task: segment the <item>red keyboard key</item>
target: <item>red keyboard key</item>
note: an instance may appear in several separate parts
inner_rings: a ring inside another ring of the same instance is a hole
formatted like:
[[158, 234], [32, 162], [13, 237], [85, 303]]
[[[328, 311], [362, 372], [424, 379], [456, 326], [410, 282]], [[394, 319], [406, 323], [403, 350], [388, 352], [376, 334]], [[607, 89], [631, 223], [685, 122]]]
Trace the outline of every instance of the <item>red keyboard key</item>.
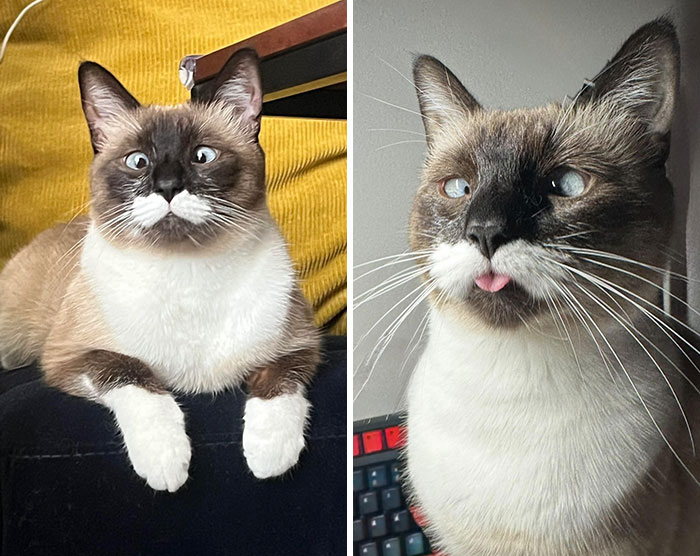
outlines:
[[362, 439], [365, 453], [368, 454], [376, 452], [383, 450], [384, 446], [383, 447], [382, 430], [375, 430], [362, 433]]
[[355, 434], [357, 435], [353, 435], [353, 457], [359, 456], [361, 453], [360, 439], [359, 435]]
[[386, 438], [386, 444], [389, 449], [393, 449], [402, 447], [405, 445], [406, 437], [406, 432], [404, 426], [393, 426], [385, 429], [384, 431]]

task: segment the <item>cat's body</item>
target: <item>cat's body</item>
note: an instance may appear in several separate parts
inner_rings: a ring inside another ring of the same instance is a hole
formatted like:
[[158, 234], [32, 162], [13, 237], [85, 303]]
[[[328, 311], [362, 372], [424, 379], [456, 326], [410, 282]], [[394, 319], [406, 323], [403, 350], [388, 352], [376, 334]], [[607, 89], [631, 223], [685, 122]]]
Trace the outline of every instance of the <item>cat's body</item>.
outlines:
[[[684, 499], [698, 489], [676, 462], [623, 373], [617, 373], [613, 382], [591, 338], [572, 330], [579, 363], [575, 362], [569, 342], [552, 329], [549, 336], [527, 330], [507, 331], [480, 330], [453, 316], [432, 312], [430, 338], [410, 384], [408, 425], [411, 446], [431, 446], [408, 451], [412, 485], [419, 494], [420, 503], [448, 554], [493, 555], [657, 555], [692, 555], [698, 551], [679, 552], [678, 544], [692, 539], [690, 546], [698, 547], [697, 504]], [[670, 389], [648, 358], [630, 349], [623, 357], [643, 398], [650, 401], [655, 420], [697, 475], [700, 466], [692, 463], [687, 432], [680, 421], [678, 408]], [[608, 338], [612, 345], [623, 346], [628, 343], [625, 332], [611, 328]], [[688, 418], [699, 424], [698, 414], [686, 400], [682, 402]], [[671, 377], [676, 393], [685, 391], [679, 377]]]
[[249, 245], [236, 242], [218, 252], [185, 256], [161, 256], [115, 248], [92, 229], [88, 232], [82, 251], [81, 266], [83, 277], [90, 285], [116, 345], [123, 352], [143, 360], [169, 388], [184, 391], [219, 391], [233, 384], [240, 384], [249, 370], [263, 365], [285, 349], [294, 339], [285, 328], [296, 287], [294, 270], [284, 241], [274, 225], [270, 224], [261, 233], [260, 239], [252, 237]]
[[[13, 368], [36, 359], [43, 353], [46, 358], [59, 357], [60, 346], [78, 341], [87, 347], [115, 350], [140, 359], [149, 365], [159, 380], [170, 389], [183, 392], [215, 392], [241, 383], [250, 369], [264, 364], [295, 341], [285, 326], [289, 311], [294, 310], [296, 278], [284, 241], [274, 225], [269, 223], [260, 239], [252, 237], [248, 245], [235, 242], [212, 253], [170, 254], [149, 253], [139, 249], [120, 249], [107, 242], [83, 216], [43, 233], [8, 263], [7, 273], [0, 276], [0, 286], [15, 293], [16, 307], [4, 307], [3, 315], [14, 318], [5, 326], [9, 330], [31, 330], [35, 336], [23, 335], [27, 342], [14, 362], [10, 352], [4, 349], [5, 368]], [[42, 281], [16, 270], [21, 265], [35, 273], [37, 269], [32, 258], [43, 266]], [[69, 324], [76, 307], [83, 307], [85, 312], [75, 324]], [[8, 285], [1, 277], [24, 278]], [[45, 303], [29, 303], [27, 299], [46, 299]], [[23, 326], [22, 319], [32, 320]]]
[[672, 224], [672, 190], [664, 171], [678, 77], [678, 44], [672, 24], [660, 19], [635, 32], [608, 66], [569, 104], [509, 112], [484, 110], [446, 67], [433, 58], [420, 57], [413, 69], [429, 147], [423, 178], [413, 209], [411, 237], [431, 300], [428, 342], [409, 385], [407, 465], [412, 497], [424, 513], [435, 545], [452, 556], [690, 556], [700, 553], [700, 471], [688, 430], [700, 427], [697, 386], [700, 373], [693, 365], [693, 352], [682, 324], [667, 313], [668, 295], [664, 295]]
[[155, 489], [175, 491], [187, 480], [191, 450], [182, 412], [170, 392], [214, 392], [245, 386], [249, 389], [242, 443], [249, 467], [259, 479], [280, 475], [295, 464], [304, 445], [304, 431], [310, 407], [304, 392], [318, 361], [319, 341], [308, 306], [301, 293], [285, 243], [265, 204], [263, 155], [257, 140], [262, 95], [255, 53], [240, 51], [222, 71], [214, 98], [208, 103], [171, 107], [141, 107], [105, 70], [93, 64], [81, 66], [81, 91], [96, 154], [91, 173], [92, 213], [42, 233], [10, 261], [0, 275], [0, 360], [4, 368], [14, 368], [39, 359], [47, 381], [67, 392], [99, 402], [113, 410], [134, 469]]

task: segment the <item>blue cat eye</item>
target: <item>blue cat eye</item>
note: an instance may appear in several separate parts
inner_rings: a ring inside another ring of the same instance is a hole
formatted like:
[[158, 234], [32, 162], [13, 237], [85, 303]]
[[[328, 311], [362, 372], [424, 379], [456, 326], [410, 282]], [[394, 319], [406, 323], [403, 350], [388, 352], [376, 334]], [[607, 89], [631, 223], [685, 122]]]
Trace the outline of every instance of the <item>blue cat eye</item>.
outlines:
[[216, 158], [216, 151], [210, 147], [204, 146], [200, 146], [196, 148], [194, 155], [194, 163], [204, 164], [208, 163], [212, 161]]
[[556, 176], [551, 179], [551, 185], [554, 193], [561, 196], [570, 197], [575, 197], [581, 195], [585, 190], [587, 182], [587, 176], [573, 170], [567, 170], [557, 174]]
[[460, 198], [470, 193], [469, 183], [464, 178], [458, 177], [454, 177], [442, 181], [441, 183], [440, 190], [443, 195], [449, 198]]
[[126, 156], [125, 161], [126, 166], [134, 170], [141, 170], [145, 168], [149, 165], [150, 161], [145, 153], [139, 151], [135, 151]]

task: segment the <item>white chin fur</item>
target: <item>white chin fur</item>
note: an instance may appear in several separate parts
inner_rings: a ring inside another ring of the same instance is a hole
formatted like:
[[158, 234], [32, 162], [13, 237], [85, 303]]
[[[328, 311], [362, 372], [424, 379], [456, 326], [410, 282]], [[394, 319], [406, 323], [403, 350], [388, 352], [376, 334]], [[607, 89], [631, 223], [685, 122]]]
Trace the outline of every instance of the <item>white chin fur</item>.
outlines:
[[301, 389], [293, 394], [286, 394], [267, 399], [254, 397], [247, 400], [244, 418], [243, 449], [249, 468], [257, 478], [262, 479], [279, 476], [295, 465], [305, 444], [304, 433], [310, 405], [304, 395], [304, 391]]
[[184, 190], [173, 198], [170, 204], [170, 208], [175, 215], [188, 221], [194, 224], [199, 224], [203, 223], [211, 212], [211, 207], [209, 203], [198, 196], [190, 194], [188, 191]]
[[496, 273], [507, 275], [534, 298], [544, 300], [550, 295], [557, 296], [559, 293], [550, 280], [557, 282], [565, 278], [566, 274], [562, 268], [546, 259], [553, 259], [552, 253], [546, 249], [523, 240], [514, 240], [497, 249], [490, 263], [471, 242], [463, 240], [453, 244], [441, 243], [429, 257], [430, 268], [429, 273], [438, 288], [454, 298], [462, 299], [466, 297], [474, 286], [475, 278], [491, 270]]
[[160, 194], [152, 193], [147, 196], [139, 196], [135, 197], [132, 203], [131, 218], [138, 224], [143, 227], [148, 228], [154, 225], [168, 214], [170, 210], [169, 203]]
[[136, 196], [132, 203], [131, 218], [139, 225], [145, 228], [152, 227], [170, 212], [183, 219], [195, 224], [202, 224], [211, 212], [211, 206], [207, 201], [196, 195], [192, 195], [188, 191], [184, 190], [173, 197], [170, 203], [163, 197], [156, 193], [152, 193], [147, 196]]

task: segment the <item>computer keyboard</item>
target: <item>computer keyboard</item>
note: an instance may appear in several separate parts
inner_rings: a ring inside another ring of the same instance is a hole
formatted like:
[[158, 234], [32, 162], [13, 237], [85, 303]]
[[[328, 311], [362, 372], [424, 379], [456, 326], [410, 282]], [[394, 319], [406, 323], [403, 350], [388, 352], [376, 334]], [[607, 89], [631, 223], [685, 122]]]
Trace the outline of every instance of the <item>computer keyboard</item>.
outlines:
[[419, 524], [423, 521], [417, 510], [408, 507], [401, 485], [401, 463], [398, 459], [398, 449], [405, 443], [405, 431], [399, 414], [354, 421], [353, 444], [353, 535], [354, 556], [419, 556], [432, 554], [428, 541]]

